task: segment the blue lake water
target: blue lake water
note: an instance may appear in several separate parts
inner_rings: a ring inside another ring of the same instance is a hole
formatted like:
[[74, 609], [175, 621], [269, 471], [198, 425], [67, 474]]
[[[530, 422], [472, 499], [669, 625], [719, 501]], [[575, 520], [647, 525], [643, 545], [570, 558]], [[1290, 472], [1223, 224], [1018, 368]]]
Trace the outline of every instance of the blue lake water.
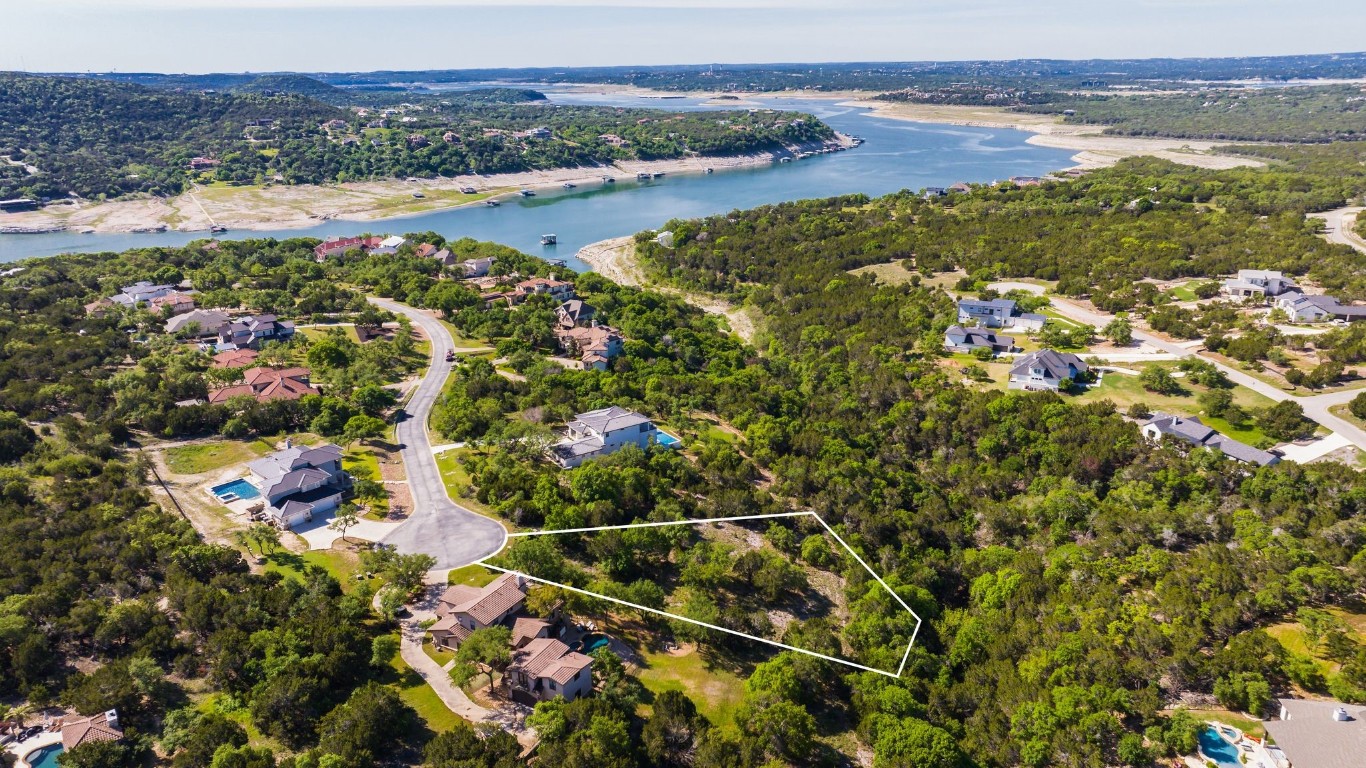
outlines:
[[[764, 98], [763, 106], [812, 112], [837, 130], [867, 139], [858, 149], [782, 164], [701, 174], [676, 174], [645, 182], [621, 178], [614, 184], [587, 184], [573, 190], [539, 191], [534, 198], [506, 198], [500, 208], [477, 206], [372, 222], [325, 221], [313, 227], [263, 232], [232, 231], [224, 238], [332, 236], [374, 232], [436, 231], [448, 238], [469, 237], [500, 242], [533, 254], [562, 259], [575, 269], [586, 268], [573, 255], [589, 243], [655, 228], [672, 218], [692, 218], [771, 203], [852, 193], [880, 195], [900, 190], [949, 185], [959, 181], [986, 182], [1018, 175], [1038, 175], [1071, 166], [1071, 151], [1027, 145], [1029, 133], [1006, 129], [938, 125], [869, 117], [866, 110], [843, 106], [827, 100]], [[206, 237], [206, 233], [167, 232], [138, 234], [80, 234], [0, 235], [0, 262], [72, 251], [86, 252], [119, 251], [135, 247], [175, 246]], [[695, 98], [667, 99], [580, 93], [549, 93], [554, 103], [652, 107], [677, 111], [710, 109]], [[557, 246], [541, 246], [539, 237], [546, 232], [558, 235]]]

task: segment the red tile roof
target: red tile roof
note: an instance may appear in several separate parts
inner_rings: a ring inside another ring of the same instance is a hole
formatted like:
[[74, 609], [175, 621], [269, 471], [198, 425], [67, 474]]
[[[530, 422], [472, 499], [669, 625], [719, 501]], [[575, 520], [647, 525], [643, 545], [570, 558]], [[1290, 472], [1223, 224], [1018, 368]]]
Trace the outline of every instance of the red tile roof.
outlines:
[[278, 400], [297, 400], [309, 394], [321, 394], [320, 390], [311, 386], [308, 379], [310, 372], [307, 368], [280, 368], [260, 367], [247, 370], [244, 376], [245, 380], [244, 384], [215, 389], [209, 393], [209, 403], [218, 403], [240, 395], [251, 395], [259, 402]]
[[62, 741], [64, 749], [68, 751], [84, 743], [120, 740], [123, 736], [123, 730], [118, 726], [117, 719], [113, 725], [108, 722], [107, 713], [102, 713], [97, 715], [64, 723], [62, 727]]
[[521, 578], [514, 574], [503, 574], [472, 596], [467, 595], [464, 601], [451, 605], [450, 613], [464, 613], [485, 626], [493, 623], [525, 600], [526, 592]]
[[236, 368], [247, 367], [256, 361], [259, 356], [258, 351], [247, 349], [224, 351], [213, 356], [212, 368]]

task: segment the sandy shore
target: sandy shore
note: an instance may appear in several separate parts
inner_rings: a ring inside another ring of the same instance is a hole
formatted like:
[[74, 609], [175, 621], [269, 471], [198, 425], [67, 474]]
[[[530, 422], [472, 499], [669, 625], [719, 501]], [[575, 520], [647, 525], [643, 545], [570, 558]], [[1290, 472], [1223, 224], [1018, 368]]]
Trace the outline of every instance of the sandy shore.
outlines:
[[[194, 232], [222, 226], [230, 230], [264, 230], [304, 228], [325, 220], [371, 221], [481, 204], [488, 198], [513, 195], [519, 190], [559, 188], [567, 182], [582, 186], [603, 184], [602, 177], [610, 176], [622, 181], [633, 180], [637, 173], [702, 174], [709, 168], [720, 170], [767, 165], [792, 152], [813, 149], [815, 145], [747, 155], [648, 161], [622, 161], [606, 166], [579, 167], [494, 175], [430, 179], [370, 181], [333, 185], [295, 185], [199, 187], [173, 198], [146, 198], [97, 203], [58, 204], [36, 211], [4, 214], [0, 219], [0, 232], [40, 231], [119, 232], [174, 230]], [[462, 193], [462, 188], [474, 188], [475, 194]], [[849, 145], [848, 137], [840, 137], [841, 144]]]
[[596, 272], [621, 285], [634, 286], [648, 286], [653, 290], [679, 296], [689, 303], [708, 313], [725, 317], [731, 330], [747, 343], [753, 343], [757, 328], [753, 316], [745, 309], [737, 307], [721, 299], [683, 291], [673, 286], [657, 284], [647, 279], [635, 256], [634, 236], [625, 236], [601, 241], [582, 247], [576, 255]]
[[909, 121], [984, 127], [1010, 128], [1034, 133], [1027, 141], [1034, 145], [1078, 151], [1072, 158], [1079, 168], [1109, 167], [1125, 157], [1141, 155], [1157, 157], [1178, 163], [1205, 168], [1218, 169], [1242, 166], [1260, 166], [1265, 164], [1254, 159], [1214, 153], [1214, 148], [1230, 142], [1180, 139], [1131, 137], [1104, 135], [1105, 126], [1065, 124], [1058, 116], [1016, 112], [1001, 108], [856, 100], [841, 102], [846, 105], [870, 109], [872, 116]]

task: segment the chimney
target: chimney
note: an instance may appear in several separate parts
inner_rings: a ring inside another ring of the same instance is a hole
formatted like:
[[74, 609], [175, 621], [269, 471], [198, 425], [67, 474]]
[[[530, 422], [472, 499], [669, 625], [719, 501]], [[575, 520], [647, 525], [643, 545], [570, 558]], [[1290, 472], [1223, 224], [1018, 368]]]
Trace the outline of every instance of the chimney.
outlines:
[[116, 709], [110, 709], [105, 714], [107, 724], [111, 727], [118, 728], [119, 724], [118, 714]]

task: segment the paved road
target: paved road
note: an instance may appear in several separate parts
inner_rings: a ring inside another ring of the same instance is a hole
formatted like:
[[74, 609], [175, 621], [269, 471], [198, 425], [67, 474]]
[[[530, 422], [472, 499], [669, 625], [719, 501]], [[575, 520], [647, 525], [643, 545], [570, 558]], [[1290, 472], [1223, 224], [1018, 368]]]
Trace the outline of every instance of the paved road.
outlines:
[[1348, 245], [1366, 254], [1366, 241], [1355, 234], [1352, 229], [1360, 212], [1366, 209], [1358, 206], [1350, 206], [1316, 214], [1310, 214], [1310, 216], [1325, 220], [1327, 228], [1325, 236], [1330, 242]]
[[398, 422], [396, 431], [414, 505], [408, 519], [384, 536], [383, 543], [393, 545], [402, 553], [428, 553], [437, 559], [434, 571], [444, 571], [472, 563], [499, 551], [507, 538], [501, 524], [454, 503], [448, 495], [438, 469], [426, 426], [430, 412], [448, 377], [451, 366], [444, 359], [447, 352], [454, 349], [454, 341], [446, 327], [428, 314], [394, 301], [370, 297], [371, 302], [382, 308], [405, 316], [422, 329], [431, 341], [432, 362], [427, 372], [415, 389], [406, 407], [406, 417]]
[[[1246, 387], [1275, 401], [1292, 400], [1301, 405], [1308, 418], [1345, 438], [1362, 450], [1366, 452], [1366, 431], [1329, 412], [1329, 407], [1348, 402], [1362, 390], [1349, 390], [1315, 396], [1297, 397], [1277, 387], [1218, 361], [1199, 355], [1193, 350], [1200, 345], [1180, 345], [1134, 329], [1133, 338], [1179, 357], [1197, 356], [1221, 370], [1236, 384]], [[1102, 328], [1113, 319], [1113, 315], [1090, 310], [1058, 297], [1050, 297], [1050, 301], [1055, 310], [1069, 319]]]

